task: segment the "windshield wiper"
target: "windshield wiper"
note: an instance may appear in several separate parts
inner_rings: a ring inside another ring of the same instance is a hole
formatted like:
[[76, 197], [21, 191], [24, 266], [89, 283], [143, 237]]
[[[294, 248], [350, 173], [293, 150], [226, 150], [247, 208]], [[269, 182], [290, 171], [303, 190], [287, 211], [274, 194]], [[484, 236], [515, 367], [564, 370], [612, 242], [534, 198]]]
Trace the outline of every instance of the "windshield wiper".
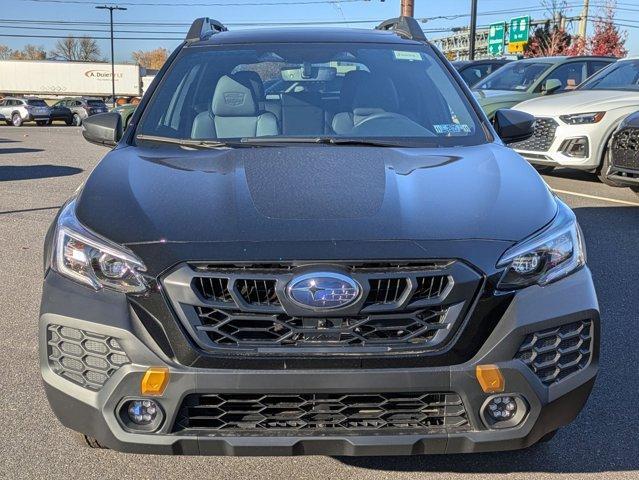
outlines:
[[434, 142], [427, 142], [427, 145], [423, 145], [420, 140], [419, 143], [408, 141], [388, 139], [375, 139], [363, 137], [337, 137], [319, 136], [315, 137], [311, 136], [305, 137], [271, 136], [273, 137], [256, 137], [242, 138], [240, 142], [253, 145], [268, 144], [283, 144], [294, 143], [317, 144], [342, 145], [354, 145], [395, 147], [422, 146], [436, 146]]
[[136, 140], [150, 141], [173, 144], [196, 148], [210, 148], [231, 147], [238, 146], [238, 144], [219, 141], [186, 139], [149, 135], [140, 134], [136, 136]]

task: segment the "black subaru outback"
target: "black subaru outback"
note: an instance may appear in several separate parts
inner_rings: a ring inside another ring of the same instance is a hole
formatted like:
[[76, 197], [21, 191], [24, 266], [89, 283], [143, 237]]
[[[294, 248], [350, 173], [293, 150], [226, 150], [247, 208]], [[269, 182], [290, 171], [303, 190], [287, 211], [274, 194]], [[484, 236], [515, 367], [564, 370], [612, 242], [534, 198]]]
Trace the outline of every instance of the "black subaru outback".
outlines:
[[49, 403], [62, 424], [84, 435], [90, 445], [131, 452], [240, 455], [393, 455], [517, 449], [551, 438], [555, 431], [573, 420], [588, 398], [598, 369], [599, 312], [581, 232], [572, 211], [556, 198], [529, 164], [502, 143], [530, 137], [534, 120], [524, 112], [498, 111], [491, 126], [456, 71], [426, 39], [414, 20], [400, 17], [371, 30], [330, 29], [250, 30], [230, 32], [219, 22], [199, 18], [154, 81], [124, 132], [117, 112], [98, 115], [84, 121], [84, 137], [95, 143], [114, 146], [57, 216], [46, 237], [44, 286], [39, 327], [41, 368]]

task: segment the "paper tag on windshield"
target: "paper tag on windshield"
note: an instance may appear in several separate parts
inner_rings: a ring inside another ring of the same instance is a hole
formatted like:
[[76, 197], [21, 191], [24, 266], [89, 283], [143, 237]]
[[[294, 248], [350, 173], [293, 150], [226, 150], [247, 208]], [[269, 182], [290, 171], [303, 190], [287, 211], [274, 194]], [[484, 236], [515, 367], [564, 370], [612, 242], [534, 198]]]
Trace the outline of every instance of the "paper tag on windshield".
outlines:
[[394, 50], [393, 52], [396, 59], [398, 60], [421, 61], [422, 61], [421, 53], [417, 52], [405, 51], [396, 51]]

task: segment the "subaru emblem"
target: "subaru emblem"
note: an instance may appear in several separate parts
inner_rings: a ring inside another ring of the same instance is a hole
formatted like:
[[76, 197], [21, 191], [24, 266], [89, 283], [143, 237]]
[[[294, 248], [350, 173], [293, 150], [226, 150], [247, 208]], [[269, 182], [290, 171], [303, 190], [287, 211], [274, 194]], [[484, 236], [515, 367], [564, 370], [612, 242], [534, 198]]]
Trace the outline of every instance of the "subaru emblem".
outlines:
[[325, 310], [341, 308], [351, 304], [358, 299], [361, 291], [359, 284], [349, 277], [341, 274], [330, 272], [315, 272], [294, 277], [287, 287], [287, 293], [289, 298], [297, 305], [315, 310]]

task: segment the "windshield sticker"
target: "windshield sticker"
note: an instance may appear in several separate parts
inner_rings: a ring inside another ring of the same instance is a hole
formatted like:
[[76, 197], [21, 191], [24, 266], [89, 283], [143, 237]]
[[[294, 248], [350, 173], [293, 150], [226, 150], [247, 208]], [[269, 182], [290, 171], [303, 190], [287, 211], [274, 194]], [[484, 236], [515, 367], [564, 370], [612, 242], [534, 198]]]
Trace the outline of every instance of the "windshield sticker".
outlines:
[[421, 61], [423, 60], [421, 55], [419, 52], [403, 51], [398, 51], [394, 50], [393, 52], [396, 60], [402, 60], [417, 61]]
[[443, 134], [447, 135], [464, 133], [468, 134], [472, 131], [470, 126], [466, 124], [458, 124], [452, 123], [454, 124], [438, 124], [434, 125], [435, 132], [439, 134]]

